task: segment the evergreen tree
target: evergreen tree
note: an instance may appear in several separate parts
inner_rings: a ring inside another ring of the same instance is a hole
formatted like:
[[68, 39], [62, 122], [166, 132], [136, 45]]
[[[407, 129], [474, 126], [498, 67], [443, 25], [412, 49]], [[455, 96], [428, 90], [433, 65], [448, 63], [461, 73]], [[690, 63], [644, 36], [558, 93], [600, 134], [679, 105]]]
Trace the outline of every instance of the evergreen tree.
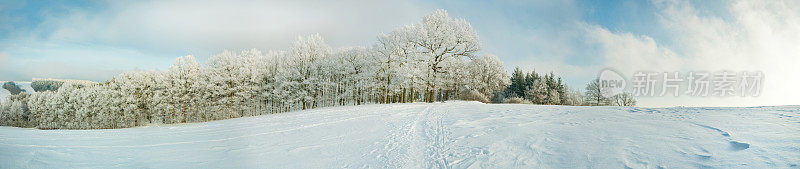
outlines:
[[524, 93], [527, 88], [525, 75], [519, 67], [516, 67], [510, 78], [511, 83], [509, 87], [507, 89], [508, 97], [524, 97], [525, 95]]

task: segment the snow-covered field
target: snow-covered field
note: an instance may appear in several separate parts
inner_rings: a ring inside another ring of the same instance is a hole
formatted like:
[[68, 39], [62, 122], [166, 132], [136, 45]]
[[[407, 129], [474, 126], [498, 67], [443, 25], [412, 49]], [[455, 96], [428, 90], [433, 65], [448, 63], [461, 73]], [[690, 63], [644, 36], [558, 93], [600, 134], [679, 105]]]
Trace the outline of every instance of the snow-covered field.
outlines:
[[8, 90], [0, 88], [0, 101], [2, 101], [10, 95], [12, 94], [8, 91]]
[[470, 102], [427, 103], [335, 107], [201, 123], [105, 130], [42, 130], [6, 127], [0, 127], [0, 168], [249, 168], [592, 168], [800, 168], [800, 106], [737, 108], [669, 108], [660, 109], [619, 107], [580, 107], [490, 104]]

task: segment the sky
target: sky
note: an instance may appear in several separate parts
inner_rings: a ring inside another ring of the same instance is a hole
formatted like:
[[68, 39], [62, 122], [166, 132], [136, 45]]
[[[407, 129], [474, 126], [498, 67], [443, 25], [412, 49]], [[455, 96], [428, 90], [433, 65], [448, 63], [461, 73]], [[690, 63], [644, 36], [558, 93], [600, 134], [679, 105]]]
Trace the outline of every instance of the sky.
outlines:
[[451, 17], [467, 19], [479, 34], [483, 47], [481, 53], [498, 55], [510, 73], [516, 66], [525, 71], [550, 72], [563, 77], [570, 88], [581, 89], [603, 69], [610, 67], [629, 79], [638, 71], [686, 73], [690, 71], [761, 71], [764, 75], [761, 93], [758, 97], [639, 97], [639, 105], [653, 107], [680, 106], [731, 106], [800, 105], [800, 36], [800, 2], [793, 0], [760, 1], [734, 0], [688, 2], [668, 0], [632, 1], [597, 0], [575, 1], [551, 1], [547, 0], [513, 1], [442, 0], [436, 1], [364, 1], [354, 0], [332, 1], [184, 1], [180, 0], [140, 1], [50, 1], [0, 0], [0, 80], [29, 81], [33, 78], [55, 78], [105, 81], [122, 72], [137, 70], [165, 70], [178, 56], [193, 55], [201, 60], [226, 50], [258, 49], [265, 50], [285, 50], [298, 35], [320, 33], [332, 47], [363, 46], [373, 44], [380, 33], [387, 33], [398, 27], [419, 22], [421, 18], [437, 9], [446, 9]]

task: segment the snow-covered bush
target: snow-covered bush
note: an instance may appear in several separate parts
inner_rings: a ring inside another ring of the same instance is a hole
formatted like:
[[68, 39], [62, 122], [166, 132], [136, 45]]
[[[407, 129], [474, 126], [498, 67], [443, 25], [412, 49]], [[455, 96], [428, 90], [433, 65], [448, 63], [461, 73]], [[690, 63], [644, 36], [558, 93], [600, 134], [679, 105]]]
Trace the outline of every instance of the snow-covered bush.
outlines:
[[525, 99], [518, 97], [512, 97], [510, 98], [506, 98], [503, 102], [503, 103], [514, 104], [531, 104], [533, 103]]
[[483, 94], [482, 93], [477, 91], [478, 90], [464, 90], [460, 95], [461, 99], [460, 97], [461, 100], [472, 101], [478, 101], [484, 103], [488, 103], [490, 102], [488, 98]]
[[610, 100], [612, 101], [612, 105], [617, 106], [636, 106], [637, 102], [633, 97], [632, 93], [624, 92], [611, 97]]

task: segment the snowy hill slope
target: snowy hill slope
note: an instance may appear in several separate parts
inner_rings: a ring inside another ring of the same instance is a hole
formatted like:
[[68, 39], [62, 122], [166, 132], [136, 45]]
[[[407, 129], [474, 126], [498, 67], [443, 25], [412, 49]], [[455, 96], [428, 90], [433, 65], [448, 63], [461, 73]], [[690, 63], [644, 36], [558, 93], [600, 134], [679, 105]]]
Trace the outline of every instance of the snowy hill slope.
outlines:
[[21, 87], [20, 88], [26, 91], [28, 93], [32, 93], [36, 91], [32, 88], [31, 83], [33, 82], [17, 82], [17, 85]]
[[105, 130], [41, 130], [5, 127], [0, 127], [0, 168], [96, 168], [100, 166], [118, 168], [397, 168], [658, 168], [797, 168], [800, 161], [800, 106], [744, 108], [672, 108], [660, 109], [617, 107], [582, 107], [482, 104], [474, 102], [426, 103], [336, 107], [192, 124]]

